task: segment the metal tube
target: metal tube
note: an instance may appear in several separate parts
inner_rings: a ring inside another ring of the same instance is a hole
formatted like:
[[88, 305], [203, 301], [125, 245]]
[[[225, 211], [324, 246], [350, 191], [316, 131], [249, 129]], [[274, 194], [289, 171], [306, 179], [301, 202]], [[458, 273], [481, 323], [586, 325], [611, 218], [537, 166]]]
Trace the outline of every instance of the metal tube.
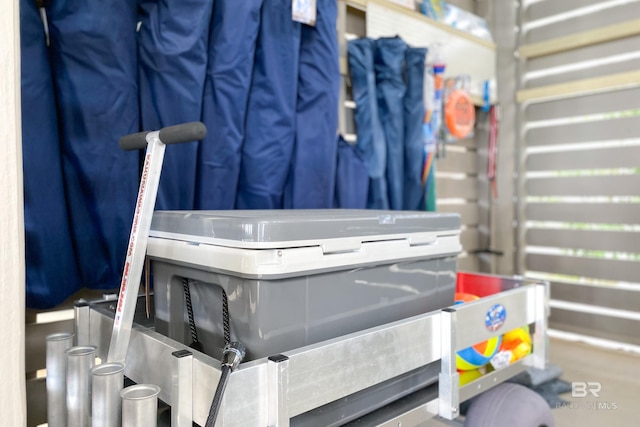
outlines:
[[67, 356], [67, 386], [66, 393], [67, 415], [67, 427], [90, 427], [91, 399], [91, 378], [90, 371], [94, 364], [96, 346], [77, 346], [68, 349], [66, 352]]
[[157, 427], [157, 402], [160, 391], [160, 387], [149, 384], [140, 384], [125, 388], [121, 393], [122, 401], [122, 427]]
[[47, 401], [47, 418], [49, 427], [66, 427], [67, 423], [66, 412], [66, 356], [65, 351], [69, 348], [73, 346], [73, 334], [69, 333], [58, 333], [46, 336], [46, 368], [47, 374], [46, 379]]
[[124, 365], [121, 363], [106, 363], [95, 367], [91, 369], [92, 393], [92, 408], [91, 412], [92, 416], [92, 427], [121, 427], [121, 403], [120, 392], [122, 391], [124, 379]]

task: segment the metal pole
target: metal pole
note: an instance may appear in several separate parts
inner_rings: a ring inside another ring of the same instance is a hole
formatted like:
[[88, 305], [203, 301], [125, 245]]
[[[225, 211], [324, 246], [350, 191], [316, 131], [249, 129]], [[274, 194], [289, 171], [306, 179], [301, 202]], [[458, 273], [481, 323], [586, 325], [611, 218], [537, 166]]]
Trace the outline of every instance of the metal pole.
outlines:
[[66, 427], [67, 423], [66, 412], [66, 358], [65, 351], [69, 348], [73, 346], [73, 334], [69, 333], [59, 333], [46, 336], [46, 366], [47, 374], [46, 378], [47, 400], [47, 418], [49, 427]]
[[90, 314], [90, 307], [88, 302], [83, 300], [77, 300], [74, 305], [74, 320], [75, 337], [76, 341], [74, 345], [78, 346], [89, 345], [90, 341], [89, 336], [89, 328], [90, 322], [89, 318]]
[[192, 400], [193, 380], [193, 354], [187, 350], [180, 350], [172, 353], [173, 359], [171, 400], [172, 402], [171, 414], [172, 418], [171, 427], [191, 427], [193, 424], [193, 404]]
[[67, 386], [66, 390], [67, 422], [67, 427], [86, 427], [90, 426], [91, 400], [91, 378], [90, 371], [94, 364], [96, 346], [77, 346], [66, 349], [67, 359]]
[[120, 393], [123, 389], [124, 375], [124, 365], [121, 363], [106, 363], [95, 367], [91, 370], [92, 378], [92, 427], [121, 427], [121, 402]]
[[149, 384], [140, 384], [125, 388], [120, 394], [122, 398], [122, 427], [157, 427], [157, 397], [160, 392], [160, 387]]

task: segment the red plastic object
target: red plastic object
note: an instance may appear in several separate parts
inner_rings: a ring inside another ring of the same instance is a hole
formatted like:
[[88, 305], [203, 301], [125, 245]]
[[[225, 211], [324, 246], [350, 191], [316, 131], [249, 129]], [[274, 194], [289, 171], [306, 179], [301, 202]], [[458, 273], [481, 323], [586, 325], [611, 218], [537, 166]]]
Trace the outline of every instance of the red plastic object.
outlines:
[[498, 293], [502, 291], [502, 279], [499, 277], [480, 275], [459, 272], [457, 275], [456, 292], [476, 295], [480, 298]]

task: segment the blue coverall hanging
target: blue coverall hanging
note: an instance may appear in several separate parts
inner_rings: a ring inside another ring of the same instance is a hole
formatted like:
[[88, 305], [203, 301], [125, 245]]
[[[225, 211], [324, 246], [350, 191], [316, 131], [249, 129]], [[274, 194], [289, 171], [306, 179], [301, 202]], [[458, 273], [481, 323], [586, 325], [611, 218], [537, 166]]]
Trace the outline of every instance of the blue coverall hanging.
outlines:
[[421, 210], [424, 205], [424, 192], [422, 184], [422, 170], [424, 162], [423, 133], [423, 128], [425, 112], [424, 101], [424, 79], [425, 61], [427, 52], [427, 48], [407, 48], [405, 55], [405, 71], [407, 88], [404, 99], [405, 140], [404, 157], [404, 185], [403, 210]]
[[403, 80], [403, 69], [405, 52], [407, 48], [406, 43], [398, 37], [376, 39], [374, 59], [380, 120], [384, 130], [387, 146], [387, 179], [390, 209], [399, 210], [403, 209], [404, 159], [404, 104], [405, 84]]
[[257, 37], [260, 25], [260, 16], [263, 0], [214, 0], [213, 5], [213, 14], [208, 46], [208, 63], [204, 93], [202, 119], [209, 131], [199, 147], [196, 193], [196, 208], [201, 209], [231, 209], [235, 207], [237, 193], [243, 142], [245, 137], [245, 125], [249, 92], [251, 86]]
[[348, 41], [348, 57], [353, 96], [356, 105], [355, 114], [355, 120], [357, 135], [357, 143], [356, 148], [361, 154], [368, 168], [369, 182], [367, 207], [373, 209], [389, 209], [386, 169], [387, 156], [384, 132], [379, 119], [376, 86], [376, 81], [374, 69], [374, 40], [366, 38]]
[[[212, 7], [212, 2], [208, 0], [143, 0], [140, 4], [140, 29], [138, 36], [141, 129], [150, 130], [191, 121], [200, 121], [202, 112], [202, 96], [207, 65], [207, 49]], [[195, 199], [196, 164], [198, 144], [194, 143], [167, 145], [156, 205], [156, 209], [194, 209]]]
[[255, 57], [255, 65], [250, 90], [237, 200], [237, 209], [267, 209], [282, 208], [284, 187], [290, 168], [295, 136], [295, 118], [297, 95], [298, 64], [300, 41], [300, 25], [292, 20], [291, 0], [264, 0], [261, 15], [261, 22]]
[[119, 137], [139, 130], [138, 75], [136, 46], [137, 0], [126, 0], [108, 3], [100, 0], [57, 0], [52, 2], [50, 11], [52, 51], [60, 129], [62, 139], [64, 175], [71, 225], [71, 232], [81, 273], [81, 283], [88, 288], [113, 289], [119, 286], [129, 232], [137, 193], [139, 160], [136, 156], [121, 150], [117, 143]]
[[60, 146], [52, 76], [43, 25], [34, 0], [20, 0], [20, 9], [22, 140], [26, 266], [26, 303], [29, 308], [43, 309], [50, 308], [62, 302], [81, 287], [71, 236], [63, 181]]
[[367, 200], [369, 181], [367, 165], [361, 156], [361, 153], [344, 141], [341, 135], [338, 139], [337, 170], [336, 177], [335, 208], [352, 209], [365, 209], [367, 206]]
[[295, 146], [285, 199], [285, 208], [310, 209], [331, 208], [333, 204], [336, 170], [339, 86], [340, 82], [339, 57], [336, 28], [337, 12], [337, 2], [333, 0], [318, 0], [315, 26], [302, 25], [299, 62], [298, 93], [297, 97]]

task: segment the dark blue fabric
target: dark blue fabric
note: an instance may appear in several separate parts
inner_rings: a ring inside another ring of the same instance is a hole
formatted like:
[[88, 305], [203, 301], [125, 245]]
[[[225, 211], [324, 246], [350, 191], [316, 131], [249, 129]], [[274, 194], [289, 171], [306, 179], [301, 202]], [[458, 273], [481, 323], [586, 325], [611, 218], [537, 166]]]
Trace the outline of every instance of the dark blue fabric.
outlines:
[[353, 96], [356, 105], [355, 114], [355, 120], [357, 135], [357, 149], [361, 154], [367, 166], [370, 180], [367, 207], [373, 209], [389, 209], [388, 194], [386, 176], [386, 163], [387, 159], [386, 144], [383, 130], [379, 119], [378, 110], [375, 73], [374, 68], [374, 40], [366, 38], [349, 41], [348, 46], [348, 57]]
[[247, 106], [253, 71], [257, 37], [260, 25], [260, 10], [264, 0], [215, 0], [208, 49], [208, 64], [204, 94], [202, 120], [208, 128], [208, 134], [200, 144], [198, 159], [198, 172], [196, 190], [196, 208], [201, 209], [234, 209], [236, 201], [242, 148], [245, 132], [245, 125]]
[[368, 188], [369, 184], [368, 168], [360, 152], [350, 145], [340, 136], [338, 140], [337, 167], [336, 176], [335, 207], [347, 209], [365, 209], [367, 206]]
[[254, 71], [250, 91], [237, 201], [237, 209], [275, 209], [283, 207], [283, 199], [284, 187], [290, 168], [296, 131], [295, 118], [297, 95], [298, 63], [300, 44], [300, 24], [293, 22], [291, 18], [291, 0], [264, 0], [261, 16], [261, 22], [256, 51]]
[[405, 210], [419, 210], [424, 205], [422, 181], [422, 169], [424, 162], [423, 129], [425, 112], [424, 101], [424, 79], [425, 61], [427, 52], [427, 48], [408, 48], [405, 54], [406, 91], [404, 101], [405, 134], [404, 167], [404, 192], [403, 201]]
[[[166, 126], [200, 120], [202, 111], [202, 96], [207, 64], [207, 48], [212, 6], [211, 0], [143, 0], [140, 5], [141, 28], [138, 34], [141, 128], [147, 130], [154, 130]], [[198, 144], [194, 142], [167, 146], [156, 204], [156, 209], [193, 209], [195, 196], [196, 163]]]
[[301, 35], [296, 122], [296, 138], [289, 185], [291, 200], [285, 200], [285, 206], [298, 209], [314, 209], [331, 208], [333, 204], [336, 172], [336, 136], [338, 125], [338, 112], [340, 73], [338, 60], [339, 56], [336, 28], [337, 4], [336, 0], [318, 0], [316, 23], [314, 27], [301, 25]]
[[30, 0], [20, 0], [21, 75], [22, 141], [26, 267], [26, 304], [28, 308], [45, 309], [57, 305], [81, 287], [71, 236], [65, 198], [54, 92], [49, 59], [42, 22], [34, 1]]
[[92, 288], [117, 288], [119, 284], [138, 186], [138, 152], [122, 152], [117, 143], [120, 136], [139, 130], [139, 111], [137, 77], [136, 45], [137, 1], [131, 0], [105, 3], [101, 0], [57, 0], [52, 2], [50, 12], [52, 49], [63, 154], [64, 177], [68, 202], [72, 236], [74, 242], [83, 285]]
[[392, 38], [383, 38], [376, 40], [374, 59], [380, 120], [383, 128], [387, 145], [387, 179], [390, 209], [399, 210], [403, 209], [404, 157], [404, 109], [403, 102], [405, 91], [405, 84], [403, 80], [403, 73], [404, 57], [407, 46], [402, 39], [396, 37]]

